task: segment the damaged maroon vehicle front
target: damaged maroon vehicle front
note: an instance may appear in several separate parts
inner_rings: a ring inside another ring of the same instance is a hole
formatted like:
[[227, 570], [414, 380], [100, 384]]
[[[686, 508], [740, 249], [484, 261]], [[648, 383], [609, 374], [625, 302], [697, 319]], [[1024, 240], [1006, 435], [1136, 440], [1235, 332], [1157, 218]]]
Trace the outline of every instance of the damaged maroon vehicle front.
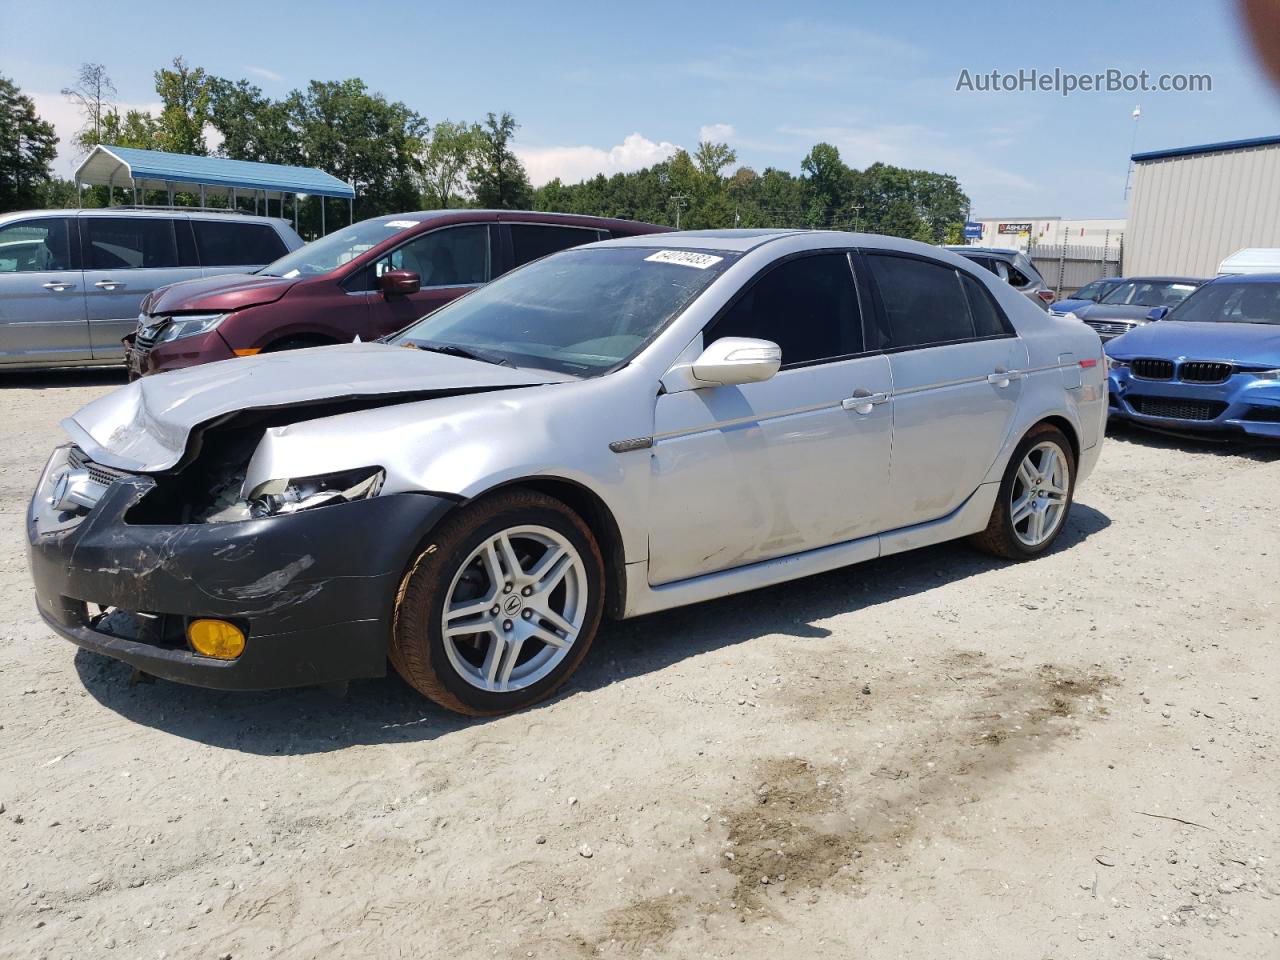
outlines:
[[406, 405], [548, 382], [548, 374], [368, 343], [310, 350], [305, 377], [293, 373], [298, 354], [275, 355], [192, 370], [181, 378], [148, 378], [105, 396], [62, 424], [74, 442], [54, 450], [31, 501], [26, 527], [39, 612], [52, 629], [80, 646], [117, 658], [150, 675], [214, 688], [262, 689], [382, 676], [386, 669], [386, 633], [399, 578], [425, 536], [455, 506], [456, 498], [416, 492], [385, 493], [386, 466], [379, 462], [319, 475], [276, 478], [245, 488], [250, 463], [264, 436], [306, 421], [392, 405]]

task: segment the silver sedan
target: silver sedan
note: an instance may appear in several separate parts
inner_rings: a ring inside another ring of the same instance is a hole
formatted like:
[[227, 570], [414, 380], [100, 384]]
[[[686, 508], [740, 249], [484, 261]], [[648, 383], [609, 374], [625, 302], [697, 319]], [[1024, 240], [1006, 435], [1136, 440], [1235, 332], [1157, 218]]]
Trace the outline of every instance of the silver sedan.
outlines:
[[946, 250], [884, 236], [773, 230], [682, 233], [611, 241], [556, 254], [517, 270], [420, 320], [385, 343], [350, 344], [226, 361], [137, 381], [89, 405], [64, 424], [72, 442], [54, 453], [33, 499], [27, 526], [40, 609], [48, 625], [70, 640], [164, 678], [222, 688], [261, 688], [382, 676], [388, 659], [411, 685], [448, 708], [475, 715], [522, 708], [553, 693], [584, 659], [604, 617], [630, 617], [752, 589], [961, 536], [1000, 556], [1026, 560], [1047, 551], [1066, 524], [1075, 488], [1098, 460], [1107, 406], [1101, 343], [1087, 326], [1050, 316], [986, 271]]

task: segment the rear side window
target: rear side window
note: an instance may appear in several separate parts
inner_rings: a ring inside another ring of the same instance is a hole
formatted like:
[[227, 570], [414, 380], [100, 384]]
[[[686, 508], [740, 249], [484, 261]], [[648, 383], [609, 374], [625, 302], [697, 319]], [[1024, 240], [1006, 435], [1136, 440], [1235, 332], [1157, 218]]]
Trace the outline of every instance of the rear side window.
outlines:
[[518, 266], [552, 253], [565, 249], [596, 241], [598, 237], [596, 230], [580, 228], [533, 224], [511, 223], [510, 230], [513, 252], [514, 266]]
[[958, 270], [934, 262], [891, 255], [873, 254], [865, 258], [877, 286], [884, 312], [887, 329], [883, 331], [886, 349], [919, 347], [974, 338], [974, 326]]
[[0, 274], [11, 273], [56, 271], [70, 269], [70, 263], [67, 219], [60, 216], [28, 220], [0, 226]]
[[201, 264], [205, 266], [258, 266], [271, 263], [287, 252], [284, 244], [274, 229], [265, 224], [202, 220], [191, 220]]
[[988, 292], [979, 281], [961, 272], [960, 276], [969, 308], [975, 335], [979, 337], [1000, 336], [1011, 332], [1003, 315]]
[[85, 233], [86, 269], [142, 269], [175, 267], [179, 265], [173, 220], [152, 217], [114, 218], [106, 217], [83, 217], [80, 224]]
[[848, 259], [844, 252], [803, 257], [782, 263], [757, 280], [731, 308], [707, 331], [706, 344], [722, 337], [746, 337], [773, 341], [781, 347], [783, 367], [859, 354], [865, 350], [858, 300]]

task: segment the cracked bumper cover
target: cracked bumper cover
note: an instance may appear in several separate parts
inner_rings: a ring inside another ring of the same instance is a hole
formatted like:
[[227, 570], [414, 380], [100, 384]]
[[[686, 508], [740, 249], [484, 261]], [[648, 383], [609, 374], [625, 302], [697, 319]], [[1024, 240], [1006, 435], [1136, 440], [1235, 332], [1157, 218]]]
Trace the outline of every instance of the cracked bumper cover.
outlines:
[[[40, 614], [52, 629], [79, 646], [117, 659], [158, 677], [210, 688], [254, 690], [383, 676], [395, 591], [414, 550], [455, 503], [445, 498], [416, 494], [396, 494], [277, 517], [222, 524], [149, 525], [125, 523], [125, 514], [154, 486], [149, 477], [129, 477], [113, 482], [93, 511], [71, 527], [51, 508], [46, 490], [37, 489], [26, 519], [30, 562]], [[228, 619], [248, 628], [245, 652], [232, 662], [201, 657], [185, 646], [118, 637], [95, 629], [86, 615], [85, 603], [171, 617]]]

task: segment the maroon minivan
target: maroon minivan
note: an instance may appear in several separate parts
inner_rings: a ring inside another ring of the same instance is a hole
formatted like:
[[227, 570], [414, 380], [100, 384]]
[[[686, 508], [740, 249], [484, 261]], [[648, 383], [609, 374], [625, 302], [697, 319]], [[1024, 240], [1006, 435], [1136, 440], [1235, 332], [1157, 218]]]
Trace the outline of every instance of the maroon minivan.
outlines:
[[181, 282], [157, 290], [144, 300], [136, 331], [125, 338], [126, 361], [132, 377], [263, 352], [377, 338], [393, 332], [510, 269], [556, 251], [604, 239], [669, 231], [668, 227], [634, 221], [539, 212], [444, 210], [389, 215], [361, 221], [303, 246], [253, 274], [222, 275]]

